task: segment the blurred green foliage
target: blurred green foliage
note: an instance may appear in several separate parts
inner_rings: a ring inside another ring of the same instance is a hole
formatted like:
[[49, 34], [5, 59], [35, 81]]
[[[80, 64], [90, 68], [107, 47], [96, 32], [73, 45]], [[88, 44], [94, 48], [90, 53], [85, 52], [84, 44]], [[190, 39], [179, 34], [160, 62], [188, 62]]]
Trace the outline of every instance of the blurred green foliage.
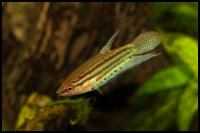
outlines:
[[[79, 124], [85, 124], [86, 119], [87, 121], [89, 110], [90, 112], [89, 101], [91, 99], [78, 99], [74, 100], [63, 100], [54, 102], [47, 105], [43, 108], [39, 110], [37, 109], [34, 110], [34, 117], [33, 115], [31, 119], [30, 116], [27, 120], [27, 118], [19, 118], [20, 122], [22, 120], [24, 121], [25, 119], [25, 124], [19, 129], [16, 130], [25, 131], [30, 131], [39, 130], [43, 130], [44, 120], [48, 119], [48, 120], [53, 118], [58, 115], [62, 114], [64, 112], [68, 112], [72, 110], [76, 111], [77, 117], [75, 120], [70, 120], [70, 121], [72, 125]], [[26, 109], [26, 113], [30, 115], [31, 114], [32, 114], [33, 110], [27, 109], [24, 106], [22, 109], [25, 113], [25, 109]], [[30, 102], [30, 99], [34, 99], [30, 97], [28, 101]]]
[[[40, 95], [36, 92], [33, 92], [29, 97], [27, 100], [27, 101], [23, 106], [20, 111], [18, 117], [15, 129], [18, 129], [25, 125], [25, 119], [31, 119], [36, 115], [38, 110], [42, 108], [47, 104], [53, 101], [49, 98], [50, 97], [44, 95]], [[43, 130], [44, 123], [40, 123], [35, 130], [41, 130], [39, 131]]]
[[82, 124], [83, 126], [88, 118], [88, 115], [91, 109], [89, 103], [90, 99], [91, 99], [93, 98], [88, 99], [78, 98], [80, 99], [72, 100], [62, 100], [58, 101], [48, 104], [48, 106], [53, 106], [63, 104], [66, 106], [71, 106], [71, 108], [77, 110], [77, 119], [73, 120], [70, 120], [70, 123], [73, 125], [78, 124]]
[[169, 36], [163, 39], [163, 43], [166, 44], [164, 47], [166, 51], [174, 62], [176, 63], [183, 62], [188, 65], [188, 66], [191, 70], [197, 79], [198, 77], [198, 41], [195, 39], [187, 35], [184, 35], [180, 33], [181, 34], [174, 34], [176, 35], [170, 34], [172, 35], [163, 34], [167, 36]]
[[180, 97], [180, 99], [178, 109], [177, 119], [178, 125], [180, 130], [188, 130], [192, 119], [195, 113], [197, 112], [198, 108], [198, 80], [195, 79], [191, 79], [189, 83]]
[[162, 91], [170, 90], [175, 88], [178, 87], [186, 85], [189, 80], [190, 80], [192, 73], [185, 64], [179, 64], [181, 65], [176, 65], [165, 69], [157, 73], [148, 81], [139, 88], [135, 95], [134, 102], [135, 102], [133, 107], [136, 109], [143, 101], [147, 99], [147, 97], [155, 93]]
[[9, 130], [8, 127], [7, 127], [3, 125], [2, 126], [2, 131], [8, 131]]
[[197, 38], [198, 36], [198, 2], [154, 2], [153, 5], [153, 15], [154, 19], [162, 28], [163, 29], [167, 31], [170, 31], [187, 32], [191, 34], [195, 37]]
[[[164, 48], [166, 52], [169, 56], [174, 64], [170, 67], [165, 69], [158, 72], [138, 89], [134, 96], [133, 109], [133, 118], [130, 123], [125, 130], [180, 130], [184, 131], [191, 130], [198, 130], [198, 126], [194, 129], [190, 129], [193, 117], [197, 116], [198, 108], [198, 37], [198, 2], [192, 2], [188, 3], [184, 2], [154, 2], [153, 5], [153, 16], [156, 23], [156, 29], [164, 37], [162, 42]], [[194, 121], [197, 123], [199, 121]]]

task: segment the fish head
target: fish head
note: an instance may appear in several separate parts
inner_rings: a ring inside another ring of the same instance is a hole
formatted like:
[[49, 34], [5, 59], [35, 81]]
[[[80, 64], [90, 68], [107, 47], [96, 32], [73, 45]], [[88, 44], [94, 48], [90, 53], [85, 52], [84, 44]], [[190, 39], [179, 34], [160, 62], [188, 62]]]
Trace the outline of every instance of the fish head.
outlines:
[[56, 93], [61, 96], [71, 96], [77, 94], [77, 93], [79, 90], [80, 89], [76, 87], [72, 84], [67, 83], [69, 84], [67, 84], [63, 83], [59, 89], [58, 89]]
[[76, 83], [70, 82], [68, 81], [69, 80], [65, 81], [57, 91], [56, 93], [60, 96], [70, 96], [80, 94], [85, 93], [92, 90], [92, 86], [91, 86], [90, 82], [85, 82], [85, 83], [81, 85], [77, 85]]

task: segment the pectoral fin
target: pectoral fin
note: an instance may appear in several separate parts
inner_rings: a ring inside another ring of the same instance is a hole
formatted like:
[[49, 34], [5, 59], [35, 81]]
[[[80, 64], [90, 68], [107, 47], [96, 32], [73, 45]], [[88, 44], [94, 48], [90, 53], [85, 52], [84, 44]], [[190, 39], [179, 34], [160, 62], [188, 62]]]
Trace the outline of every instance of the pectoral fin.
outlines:
[[110, 49], [114, 40], [116, 37], [119, 31], [120, 30], [117, 30], [114, 35], [110, 38], [106, 45], [100, 50], [100, 53], [104, 53], [105, 52], [110, 51]]
[[98, 93], [102, 95], [103, 95], [102, 91], [97, 87], [93, 88], [96, 90], [97, 90]]

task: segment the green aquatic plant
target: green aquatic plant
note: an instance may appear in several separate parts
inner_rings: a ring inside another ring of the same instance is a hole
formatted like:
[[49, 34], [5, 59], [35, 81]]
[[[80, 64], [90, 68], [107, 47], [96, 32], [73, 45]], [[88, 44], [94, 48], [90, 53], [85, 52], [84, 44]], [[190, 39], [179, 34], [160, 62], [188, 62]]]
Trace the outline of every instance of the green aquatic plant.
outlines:
[[64, 100], [53, 102], [47, 105], [42, 109], [37, 111], [36, 115], [33, 118], [24, 120], [26, 121], [23, 127], [17, 130], [24, 131], [31, 131], [36, 130], [37, 127], [39, 123], [42, 123], [43, 121], [48, 119], [49, 120], [53, 118], [58, 115], [63, 114], [61, 113], [72, 111], [70, 110], [75, 110], [77, 114], [77, 119], [73, 120], [70, 120], [70, 121], [72, 125], [79, 124], [84, 124], [88, 117], [88, 114], [91, 108], [89, 106], [89, 100], [91, 99], [83, 99], [79, 98], [81, 99], [71, 100]]
[[[127, 126], [126, 130], [158, 130], [156, 131], [163, 130], [167, 130], [167, 128], [175, 123], [177, 119], [176, 114], [179, 107], [179, 106], [183, 103], [179, 100], [183, 92], [182, 88], [186, 86], [188, 86], [188, 82], [189, 82], [192, 75], [192, 73], [190, 69], [184, 64], [180, 64], [165, 69], [159, 72], [154, 75], [145, 83], [141, 86], [135, 94], [134, 96], [133, 109], [134, 115], [132, 120], [128, 126]], [[192, 102], [189, 106], [192, 104], [194, 104]], [[192, 114], [191, 117], [189, 118], [192, 118]]]
[[163, 39], [162, 43], [165, 51], [170, 58], [172, 62], [172, 66], [162, 70], [153, 75], [148, 81], [141, 85], [134, 95], [132, 109], [133, 115], [131, 120], [129, 124], [126, 128], [126, 130], [171, 130], [178, 130], [183, 131], [194, 130], [198, 130], [198, 128], [191, 125], [197, 125], [198, 121], [196, 118], [198, 115], [198, 37], [198, 2], [192, 2], [188, 3], [184, 2], [160, 2], [154, 2], [153, 5], [153, 16], [156, 23], [156, 30], [162, 35]]

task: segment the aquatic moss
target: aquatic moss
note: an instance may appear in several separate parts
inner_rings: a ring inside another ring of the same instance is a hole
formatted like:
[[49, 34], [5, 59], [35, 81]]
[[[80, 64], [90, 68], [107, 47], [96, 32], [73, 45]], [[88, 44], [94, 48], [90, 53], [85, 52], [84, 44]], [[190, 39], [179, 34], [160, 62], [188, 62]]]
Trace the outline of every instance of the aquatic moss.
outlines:
[[51, 119], [56, 116], [62, 114], [60, 113], [66, 112], [70, 110], [77, 110], [77, 119], [75, 120], [70, 120], [70, 121], [72, 125], [77, 124], [85, 124], [86, 120], [87, 120], [89, 111], [90, 111], [89, 102], [90, 99], [78, 99], [74, 100], [63, 100], [54, 102], [49, 104], [44, 108], [40, 110], [38, 110], [35, 116], [31, 119], [26, 119], [26, 122], [23, 128], [19, 129], [21, 131], [32, 131], [36, 129], [37, 125], [47, 119]]

